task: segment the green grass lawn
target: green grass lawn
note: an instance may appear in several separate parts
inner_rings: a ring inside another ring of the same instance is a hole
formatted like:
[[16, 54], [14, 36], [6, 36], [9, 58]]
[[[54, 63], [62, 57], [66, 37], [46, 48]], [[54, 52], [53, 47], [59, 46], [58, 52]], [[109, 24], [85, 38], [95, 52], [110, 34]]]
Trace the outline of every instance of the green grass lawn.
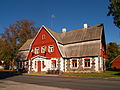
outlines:
[[[46, 76], [71, 76], [75, 77], [73, 76], [77, 77], [75, 76], [80, 77], [100, 77], [104, 78], [109, 77], [115, 77], [120, 78], [120, 71], [106, 71], [102, 73], [64, 73], [59, 75], [51, 74], [43, 74], [35, 73], [31, 73], [27, 74], [29, 73], [24, 73], [24, 75], [33, 75]], [[15, 71], [8, 71], [10, 70], [6, 71], [7, 70], [3, 71], [0, 71], [0, 74], [10, 74], [10, 75], [18, 73]]]
[[60, 76], [73, 76], [86, 77], [119, 77], [120, 79], [120, 71], [106, 71], [102, 73], [65, 73]]

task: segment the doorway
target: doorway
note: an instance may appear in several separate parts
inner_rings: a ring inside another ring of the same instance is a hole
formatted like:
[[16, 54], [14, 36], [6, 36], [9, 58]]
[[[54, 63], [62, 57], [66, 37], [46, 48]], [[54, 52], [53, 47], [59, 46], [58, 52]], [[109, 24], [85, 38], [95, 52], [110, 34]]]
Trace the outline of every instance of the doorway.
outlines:
[[38, 61], [38, 72], [41, 72], [41, 61]]

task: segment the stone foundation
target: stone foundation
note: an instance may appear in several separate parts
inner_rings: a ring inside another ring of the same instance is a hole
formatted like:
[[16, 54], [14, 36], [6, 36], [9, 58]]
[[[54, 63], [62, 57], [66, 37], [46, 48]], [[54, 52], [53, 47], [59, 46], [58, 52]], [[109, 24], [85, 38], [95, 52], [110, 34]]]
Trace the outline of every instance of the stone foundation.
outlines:
[[78, 60], [78, 67], [77, 68], [73, 68], [72, 69], [70, 60], [69, 58], [66, 62], [66, 67], [67, 65], [66, 69], [67, 71], [65, 72], [73, 72], [78, 73], [76, 72], [81, 73], [85, 73], [98, 72], [96, 71], [95, 70], [95, 64], [94, 60], [92, 61], [91, 66], [92, 67], [83, 67], [83, 60], [81, 59]]

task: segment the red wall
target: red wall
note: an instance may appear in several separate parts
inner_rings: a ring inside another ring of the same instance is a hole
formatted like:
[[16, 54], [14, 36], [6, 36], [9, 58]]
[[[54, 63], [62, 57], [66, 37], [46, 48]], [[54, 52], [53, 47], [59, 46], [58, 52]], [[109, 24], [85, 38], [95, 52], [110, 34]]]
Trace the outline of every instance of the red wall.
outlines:
[[[43, 26], [42, 28], [38, 34], [36, 38], [32, 44], [32, 48], [33, 50], [37, 47], [39, 47], [39, 54], [32, 54], [32, 52], [29, 53], [28, 58], [29, 59], [38, 55], [50, 58], [60, 58], [61, 56], [61, 55], [58, 49], [57, 45], [55, 41], [49, 34], [45, 29]], [[50, 45], [54, 45], [54, 52], [49, 53], [48, 50], [48, 46]], [[46, 49], [46, 53], [41, 53], [41, 47], [45, 45], [47, 48]], [[42, 38], [43, 33], [45, 35], [45, 39], [43, 41]]]
[[104, 48], [102, 44], [102, 42], [101, 40], [100, 47], [100, 56], [105, 57], [103, 58], [107, 58], [107, 55]]
[[120, 69], [120, 56], [118, 56], [112, 63], [112, 68]]

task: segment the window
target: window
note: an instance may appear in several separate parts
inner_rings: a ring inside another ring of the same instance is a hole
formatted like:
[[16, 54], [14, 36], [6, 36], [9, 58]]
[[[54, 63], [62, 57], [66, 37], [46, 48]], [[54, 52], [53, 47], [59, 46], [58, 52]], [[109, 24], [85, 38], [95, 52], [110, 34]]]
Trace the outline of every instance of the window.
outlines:
[[85, 67], [90, 67], [90, 59], [85, 59], [84, 64]]
[[72, 62], [72, 67], [77, 67], [77, 59], [73, 59]]
[[52, 60], [52, 68], [56, 68], [56, 60]]
[[41, 49], [41, 53], [45, 53], [46, 51], [46, 46], [42, 46]]
[[45, 66], [44, 61], [42, 61], [42, 68], [46, 67]]
[[34, 54], [35, 52], [35, 54], [39, 54], [39, 48], [35, 48]]
[[42, 40], [44, 40], [46, 37], [44, 33], [42, 36]]
[[52, 45], [51, 44], [48, 48], [48, 52], [54, 52], [54, 46]]

